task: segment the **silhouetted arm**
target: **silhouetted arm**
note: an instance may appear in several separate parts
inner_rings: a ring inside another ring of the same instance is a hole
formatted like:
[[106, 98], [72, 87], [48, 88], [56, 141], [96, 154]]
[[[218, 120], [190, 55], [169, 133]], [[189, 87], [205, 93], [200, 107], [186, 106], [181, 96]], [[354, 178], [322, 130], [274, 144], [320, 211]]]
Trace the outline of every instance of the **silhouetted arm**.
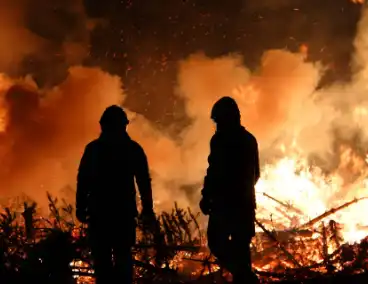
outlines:
[[144, 212], [153, 212], [153, 200], [152, 193], [151, 180], [148, 163], [146, 155], [142, 147], [137, 144], [137, 153], [136, 168], [135, 175], [136, 181], [141, 198], [142, 206]]
[[88, 206], [88, 202], [87, 201], [91, 191], [91, 181], [94, 174], [93, 168], [94, 166], [94, 152], [91, 145], [87, 145], [84, 152], [79, 165], [77, 177], [76, 203], [76, 209], [79, 211], [86, 211]]
[[216, 168], [217, 160], [216, 162], [217, 158], [216, 159], [218, 149], [216, 140], [215, 136], [213, 136], [210, 142], [210, 153], [208, 157], [208, 166], [206, 175], [204, 179], [204, 183], [202, 191], [202, 196], [206, 198], [210, 195], [212, 190], [216, 184], [216, 174], [217, 170]]

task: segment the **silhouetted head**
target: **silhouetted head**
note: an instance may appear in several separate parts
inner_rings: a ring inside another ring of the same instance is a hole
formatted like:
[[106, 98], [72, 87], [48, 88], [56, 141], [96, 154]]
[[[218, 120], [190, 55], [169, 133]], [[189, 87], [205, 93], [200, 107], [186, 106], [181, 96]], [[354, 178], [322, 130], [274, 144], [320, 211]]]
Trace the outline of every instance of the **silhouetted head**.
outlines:
[[116, 105], [112, 105], [107, 108], [106, 109], [102, 115], [100, 120], [100, 124], [102, 132], [107, 133], [118, 133], [124, 131], [126, 131], [126, 128], [129, 123], [129, 121], [127, 115], [124, 110], [120, 107]]
[[233, 98], [229, 97], [223, 97], [217, 101], [214, 105], [211, 112], [211, 118], [217, 125], [218, 126], [222, 126], [227, 127], [236, 126], [240, 125], [240, 111], [236, 102]]

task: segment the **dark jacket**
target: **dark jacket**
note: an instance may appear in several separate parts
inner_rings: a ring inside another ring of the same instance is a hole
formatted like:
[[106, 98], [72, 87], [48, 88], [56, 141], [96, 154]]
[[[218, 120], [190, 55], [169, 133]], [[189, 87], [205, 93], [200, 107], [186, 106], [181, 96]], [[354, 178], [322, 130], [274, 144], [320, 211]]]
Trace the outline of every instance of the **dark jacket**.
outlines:
[[239, 126], [231, 129], [219, 130], [213, 136], [210, 143], [210, 154], [208, 158], [209, 165], [207, 171], [202, 192], [204, 198], [212, 201], [211, 210], [225, 213], [236, 214], [240, 212], [253, 215], [256, 208], [255, 189], [254, 187], [260, 176], [259, 160], [258, 145], [255, 137], [243, 127]]
[[151, 211], [153, 206], [151, 180], [146, 156], [141, 146], [130, 138], [125, 131], [121, 135], [117, 136], [102, 135], [97, 139], [87, 145], [80, 163], [77, 180], [77, 194], [76, 198], [77, 210], [87, 210], [88, 214], [92, 220], [96, 216], [102, 216], [112, 218], [121, 218], [122, 214], [126, 216], [133, 217], [137, 216], [137, 211], [135, 181], [136, 180], [141, 198], [143, 210]]

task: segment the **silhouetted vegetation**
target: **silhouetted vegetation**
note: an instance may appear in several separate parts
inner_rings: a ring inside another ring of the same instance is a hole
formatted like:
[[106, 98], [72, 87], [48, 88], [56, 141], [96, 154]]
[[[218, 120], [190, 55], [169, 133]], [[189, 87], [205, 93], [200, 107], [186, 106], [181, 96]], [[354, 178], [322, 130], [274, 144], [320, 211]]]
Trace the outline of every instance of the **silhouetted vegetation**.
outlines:
[[[64, 200], [59, 200], [48, 195], [49, 205], [49, 217], [42, 217], [36, 204], [30, 201], [14, 204], [3, 210], [0, 216], [0, 267], [1, 283], [81, 283], [92, 283], [93, 265], [90, 259], [87, 240], [85, 234], [85, 227], [77, 222], [74, 216], [74, 208]], [[256, 223], [264, 230], [254, 238], [252, 251], [253, 263], [258, 267], [268, 267], [267, 271], [256, 271], [265, 282], [273, 280], [293, 281], [297, 284], [301, 280], [312, 279], [316, 284], [319, 278], [322, 284], [328, 278], [339, 276], [339, 280], [349, 276], [347, 283], [354, 277], [364, 277], [354, 275], [368, 270], [368, 238], [357, 244], [343, 244], [340, 234], [340, 225], [333, 221], [325, 223], [321, 222], [317, 229], [304, 227], [287, 231], [268, 230], [261, 222]], [[219, 280], [222, 274], [213, 258], [204, 249], [204, 240], [203, 233], [197, 222], [198, 216], [188, 209], [184, 210], [175, 205], [171, 212], [164, 212], [157, 216], [157, 226], [153, 228], [145, 228], [142, 221], [138, 219], [138, 239], [134, 250], [136, 262], [136, 275], [137, 283], [179, 283], [190, 282], [211, 283], [215, 278]], [[105, 234], [110, 232], [108, 227]]]
[[[6, 278], [9, 283], [29, 283], [31, 279], [39, 283], [73, 283], [73, 276], [91, 276], [93, 264], [90, 260], [87, 240], [84, 226], [76, 221], [74, 214], [74, 207], [64, 201], [48, 195], [49, 207], [49, 215], [47, 219], [37, 214], [36, 203], [24, 202], [22, 208], [14, 203], [14, 208], [6, 207], [0, 217], [0, 236], [1, 240], [0, 253], [2, 260], [0, 270], [1, 275]], [[199, 251], [201, 240], [200, 229], [195, 216], [189, 209], [183, 210], [175, 206], [171, 213], [164, 212], [157, 217], [157, 226], [153, 228], [145, 228], [142, 221], [138, 219], [138, 235], [137, 244], [134, 249], [136, 261], [137, 278], [162, 280], [168, 276], [172, 279], [177, 278], [178, 263], [174, 258], [179, 258], [180, 253], [184, 251], [189, 255]], [[106, 228], [106, 234], [109, 234], [109, 228]], [[78, 268], [78, 264], [83, 263], [82, 267]]]

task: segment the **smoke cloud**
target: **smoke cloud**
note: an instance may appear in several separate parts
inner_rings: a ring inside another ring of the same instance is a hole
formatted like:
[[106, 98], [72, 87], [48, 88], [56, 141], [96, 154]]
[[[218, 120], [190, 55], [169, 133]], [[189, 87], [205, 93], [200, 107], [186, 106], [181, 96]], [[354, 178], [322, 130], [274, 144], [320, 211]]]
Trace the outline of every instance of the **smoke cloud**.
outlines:
[[42, 46], [42, 40], [38, 36], [34, 34], [25, 27], [23, 10], [21, 1], [4, 0], [1, 4], [0, 15], [0, 71], [11, 71], [19, 65], [24, 57], [34, 52]]
[[69, 67], [80, 64], [85, 59], [89, 52], [90, 33], [96, 26], [98, 22], [89, 19], [85, 13], [82, 0], [72, 1], [63, 1], [57, 0], [53, 1], [37, 0], [2, 0], [0, 12], [0, 72], [4, 72], [13, 76], [19, 76], [32, 75], [37, 82], [43, 85], [51, 85], [62, 82], [67, 75]]
[[98, 122], [101, 114], [106, 106], [122, 102], [124, 98], [119, 78], [107, 74], [98, 69], [79, 67], [74, 67], [69, 70], [69, 75], [66, 80], [56, 87], [49, 89], [39, 89], [31, 79], [10, 81], [5, 78], [2, 84], [1, 103], [4, 113], [3, 118], [5, 126], [0, 134], [2, 166], [0, 170], [2, 194], [15, 195], [25, 192], [34, 199], [41, 200], [46, 190], [55, 194], [68, 184], [74, 185], [76, 170], [86, 142], [96, 137], [99, 130]]

